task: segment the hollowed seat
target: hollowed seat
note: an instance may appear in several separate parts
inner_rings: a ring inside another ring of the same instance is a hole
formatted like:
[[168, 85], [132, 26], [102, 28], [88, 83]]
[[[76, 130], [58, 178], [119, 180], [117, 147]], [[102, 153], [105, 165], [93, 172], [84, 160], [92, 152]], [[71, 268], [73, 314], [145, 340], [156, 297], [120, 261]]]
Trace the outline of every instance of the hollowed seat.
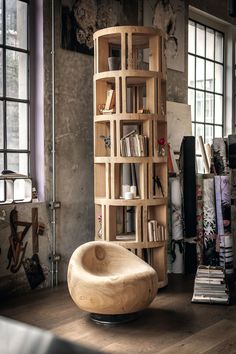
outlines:
[[157, 291], [157, 275], [155, 270], [145, 262], [126, 249], [116, 244], [110, 242], [98, 241], [92, 241], [78, 247], [73, 253], [69, 263], [68, 272], [68, 286], [70, 294], [72, 298], [79, 308], [92, 313], [109, 315], [133, 313], [144, 309], [152, 302], [156, 295]]

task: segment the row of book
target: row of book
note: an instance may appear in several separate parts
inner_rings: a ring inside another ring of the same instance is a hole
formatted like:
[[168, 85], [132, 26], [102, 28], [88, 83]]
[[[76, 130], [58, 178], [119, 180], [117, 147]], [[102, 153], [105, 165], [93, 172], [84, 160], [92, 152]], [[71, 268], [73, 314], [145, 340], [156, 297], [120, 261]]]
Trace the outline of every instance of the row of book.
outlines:
[[157, 222], [157, 220], [149, 220], [148, 223], [148, 238], [149, 242], [158, 241], [164, 241], [166, 238], [165, 231], [165, 227]]
[[207, 303], [229, 304], [229, 294], [227, 286], [225, 280], [225, 272], [223, 267], [219, 266], [209, 266], [199, 265], [197, 271], [194, 286], [194, 291], [192, 299], [192, 302]]
[[148, 156], [148, 137], [144, 135], [138, 134], [134, 131], [132, 131], [121, 139], [120, 142], [121, 156], [130, 157], [130, 156], [135, 157], [141, 157]]

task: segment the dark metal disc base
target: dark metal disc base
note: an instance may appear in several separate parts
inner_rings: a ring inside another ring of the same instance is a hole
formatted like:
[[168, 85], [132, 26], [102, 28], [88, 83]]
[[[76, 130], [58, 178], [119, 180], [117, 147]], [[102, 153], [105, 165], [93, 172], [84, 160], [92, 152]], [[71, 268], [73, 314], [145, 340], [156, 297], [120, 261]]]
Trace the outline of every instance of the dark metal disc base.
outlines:
[[106, 325], [117, 325], [125, 323], [132, 321], [136, 319], [140, 316], [140, 312], [134, 312], [136, 313], [125, 314], [107, 315], [91, 313], [90, 316], [91, 320], [99, 324]]

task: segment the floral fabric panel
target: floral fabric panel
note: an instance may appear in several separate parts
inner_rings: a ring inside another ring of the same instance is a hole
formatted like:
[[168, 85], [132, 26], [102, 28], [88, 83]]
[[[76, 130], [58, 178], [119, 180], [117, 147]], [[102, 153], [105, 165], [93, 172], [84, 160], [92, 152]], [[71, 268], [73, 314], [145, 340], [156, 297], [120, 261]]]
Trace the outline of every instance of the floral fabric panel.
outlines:
[[223, 138], [214, 138], [213, 141], [213, 159], [214, 169], [215, 174], [219, 175], [223, 175], [226, 174], [227, 170], [226, 155], [226, 148], [225, 143]]
[[214, 182], [214, 178], [207, 178], [203, 180], [203, 214], [204, 236], [204, 265], [210, 265], [215, 266], [219, 264], [219, 255], [216, 249], [216, 224], [215, 203]]
[[200, 265], [204, 264], [204, 239], [203, 218], [203, 175], [201, 174], [197, 174], [196, 177], [196, 204], [197, 202], [196, 209], [197, 221], [196, 225], [197, 231], [196, 237], [197, 243], [197, 261], [198, 265]]
[[182, 199], [181, 186], [179, 177], [170, 178], [170, 198], [171, 220], [171, 233], [172, 237], [171, 244], [172, 268], [173, 273], [184, 273], [184, 258], [183, 235], [183, 226], [182, 203]]
[[218, 196], [216, 195], [217, 224], [217, 230], [219, 237], [220, 242], [219, 247], [220, 265], [224, 267], [226, 274], [233, 274], [233, 243], [231, 229], [231, 197], [230, 176], [215, 176], [215, 186]]

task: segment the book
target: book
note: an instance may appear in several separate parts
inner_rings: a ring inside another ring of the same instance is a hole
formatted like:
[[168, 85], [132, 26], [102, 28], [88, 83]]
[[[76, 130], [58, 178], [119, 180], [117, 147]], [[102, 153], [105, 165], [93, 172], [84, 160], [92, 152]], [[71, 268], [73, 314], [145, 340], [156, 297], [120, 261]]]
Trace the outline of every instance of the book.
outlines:
[[200, 265], [197, 270], [195, 279], [194, 284], [194, 291], [193, 293], [192, 302], [212, 303], [227, 304], [229, 303], [229, 294], [225, 279], [225, 272], [223, 267], [215, 266], [217, 267]]
[[[107, 89], [107, 94], [105, 106], [105, 111], [112, 110], [110, 109], [114, 108], [115, 104], [115, 90], [111, 89], [109, 89], [108, 91]], [[104, 111], [103, 112], [104, 114]]]
[[143, 157], [148, 156], [148, 137], [144, 135], [140, 134], [137, 134], [136, 131], [131, 131], [131, 132], [127, 134], [120, 139], [120, 148], [121, 156], [128, 157]]

